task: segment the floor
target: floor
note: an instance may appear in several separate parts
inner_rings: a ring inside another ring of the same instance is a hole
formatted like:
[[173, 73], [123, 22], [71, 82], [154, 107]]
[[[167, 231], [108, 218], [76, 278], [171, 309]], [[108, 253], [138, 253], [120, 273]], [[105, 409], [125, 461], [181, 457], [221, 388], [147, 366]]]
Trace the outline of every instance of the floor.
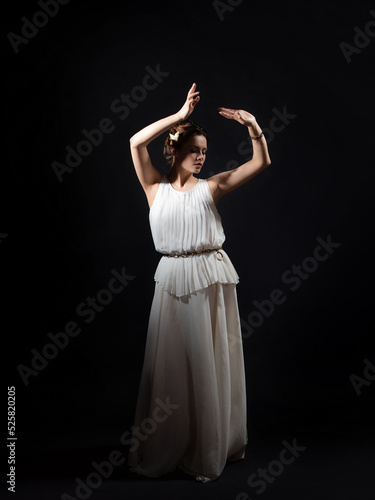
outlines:
[[[258, 435], [249, 443], [245, 459], [226, 466], [220, 478], [212, 483], [199, 483], [179, 470], [160, 479], [148, 479], [128, 471], [124, 463], [114, 467], [105, 480], [102, 476], [108, 474], [103, 470], [102, 475], [90, 476], [93, 482], [87, 481], [88, 476], [95, 471], [91, 462], [101, 463], [109, 458], [110, 453], [117, 449], [120, 462], [126, 454], [126, 449], [117, 443], [110, 445], [104, 440], [95, 447], [81, 443], [79, 448], [68, 442], [50, 445], [41, 443], [39, 448], [31, 446], [27, 449], [18, 449], [18, 462], [16, 482], [16, 495], [12, 498], [32, 500], [72, 499], [113, 500], [162, 498], [166, 500], [202, 499], [207, 498], [241, 500], [256, 499], [260, 494], [262, 499], [315, 500], [335, 499], [346, 500], [373, 500], [375, 496], [374, 478], [375, 468], [375, 432], [373, 428], [364, 428], [360, 426], [344, 427], [338, 424], [316, 429], [306, 429], [295, 435], [290, 432], [279, 432], [272, 435]], [[79, 480], [81, 486], [77, 489]]]

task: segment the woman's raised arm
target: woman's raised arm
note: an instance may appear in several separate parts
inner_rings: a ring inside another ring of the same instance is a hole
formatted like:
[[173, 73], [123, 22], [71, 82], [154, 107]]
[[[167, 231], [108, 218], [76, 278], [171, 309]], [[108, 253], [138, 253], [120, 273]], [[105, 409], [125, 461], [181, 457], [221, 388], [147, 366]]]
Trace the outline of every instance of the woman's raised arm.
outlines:
[[219, 173], [209, 178], [209, 184], [213, 185], [214, 199], [218, 199], [225, 194], [239, 187], [250, 180], [264, 169], [271, 164], [271, 160], [269, 154], [266, 140], [258, 123], [253, 115], [246, 111], [220, 107], [218, 110], [220, 114], [226, 118], [235, 120], [241, 124], [247, 127], [250, 137], [254, 138], [253, 143], [253, 156], [251, 160], [231, 170]]
[[194, 83], [188, 92], [186, 100], [181, 109], [176, 113], [161, 119], [145, 127], [135, 134], [130, 139], [130, 146], [131, 154], [136, 173], [141, 184], [146, 194], [153, 184], [160, 182], [161, 176], [157, 169], [153, 166], [146, 146], [153, 140], [168, 130], [174, 125], [179, 122], [186, 119], [192, 112], [199, 99], [199, 92], [195, 91], [197, 85]]

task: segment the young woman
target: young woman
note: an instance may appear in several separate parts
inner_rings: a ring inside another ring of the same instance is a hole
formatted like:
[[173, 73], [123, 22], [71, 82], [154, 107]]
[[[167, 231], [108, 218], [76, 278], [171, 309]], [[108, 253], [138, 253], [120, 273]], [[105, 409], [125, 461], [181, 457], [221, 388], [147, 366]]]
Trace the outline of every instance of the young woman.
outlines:
[[[190, 89], [185, 103], [177, 113], [152, 123], [131, 137], [130, 148], [136, 173], [148, 200], [150, 226], [155, 247], [162, 255], [155, 273], [155, 290], [150, 313], [142, 374], [139, 389], [128, 462], [131, 471], [150, 477], [159, 477], [178, 468], [202, 482], [212, 481], [220, 476], [226, 463], [244, 458], [247, 441], [245, 375], [240, 321], [236, 291], [239, 276], [223, 247], [225, 237], [220, 217], [216, 205], [221, 197], [250, 180], [271, 163], [265, 138], [253, 115], [243, 110], [218, 108], [220, 115], [246, 126], [253, 141], [253, 156], [251, 160], [232, 170], [220, 173], [207, 179], [194, 177], [201, 172], [205, 162], [209, 138], [206, 131], [188, 119], [200, 99], [195, 82]], [[169, 174], [162, 176], [152, 163], [146, 146], [166, 131], [170, 131], [164, 143], [164, 155], [171, 168]]]

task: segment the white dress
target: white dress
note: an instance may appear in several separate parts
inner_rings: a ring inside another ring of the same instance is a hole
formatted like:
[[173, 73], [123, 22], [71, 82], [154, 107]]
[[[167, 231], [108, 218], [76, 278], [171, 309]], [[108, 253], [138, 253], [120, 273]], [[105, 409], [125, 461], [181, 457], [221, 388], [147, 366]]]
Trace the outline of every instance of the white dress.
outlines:
[[[155, 290], [150, 313], [144, 358], [128, 460], [131, 471], [150, 477], [159, 477], [178, 468], [204, 482], [217, 479], [223, 471], [226, 462], [244, 458], [248, 437], [246, 423], [246, 386], [241, 331], [236, 289], [239, 277], [226, 252], [222, 248], [219, 253], [215, 251], [184, 257], [161, 257], [155, 273]], [[220, 216], [215, 205], [206, 179], [199, 179], [196, 185], [188, 191], [177, 191], [170, 184], [167, 177], [163, 175], [149, 214], [150, 226], [156, 250], [164, 254], [175, 254], [221, 248], [225, 238]]]

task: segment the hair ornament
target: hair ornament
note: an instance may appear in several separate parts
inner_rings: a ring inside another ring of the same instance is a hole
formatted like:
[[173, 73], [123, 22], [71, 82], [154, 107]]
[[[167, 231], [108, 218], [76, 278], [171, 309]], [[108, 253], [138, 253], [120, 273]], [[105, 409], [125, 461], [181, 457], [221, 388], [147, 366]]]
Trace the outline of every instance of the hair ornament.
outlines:
[[178, 131], [174, 134], [169, 133], [169, 136], [171, 140], [177, 142], [179, 138], [180, 132]]

